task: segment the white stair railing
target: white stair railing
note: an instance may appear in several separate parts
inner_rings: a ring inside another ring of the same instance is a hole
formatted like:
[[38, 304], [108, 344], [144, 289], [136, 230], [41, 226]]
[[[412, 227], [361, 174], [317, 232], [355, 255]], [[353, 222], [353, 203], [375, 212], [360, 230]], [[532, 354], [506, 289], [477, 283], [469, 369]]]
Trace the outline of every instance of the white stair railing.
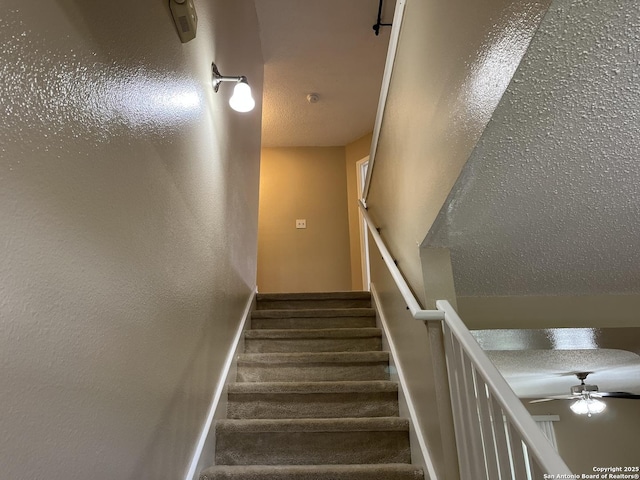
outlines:
[[389, 271], [414, 318], [427, 321], [441, 321], [444, 340], [444, 346], [460, 473], [461, 480], [536, 480], [544, 478], [544, 474], [552, 475], [556, 478], [567, 478], [558, 475], [572, 475], [570, 470], [537, 426], [534, 420], [467, 328], [448, 301], [440, 300], [436, 302], [437, 310], [423, 310], [411, 291], [385, 245], [364, 204], [359, 202], [364, 219]]

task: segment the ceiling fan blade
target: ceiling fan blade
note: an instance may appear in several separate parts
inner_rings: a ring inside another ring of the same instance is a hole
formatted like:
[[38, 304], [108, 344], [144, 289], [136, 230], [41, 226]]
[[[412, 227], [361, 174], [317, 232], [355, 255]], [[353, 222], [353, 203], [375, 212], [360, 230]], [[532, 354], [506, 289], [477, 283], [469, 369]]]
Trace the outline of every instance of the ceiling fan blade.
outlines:
[[632, 399], [640, 399], [640, 395], [627, 392], [599, 392], [600, 396], [605, 397], [615, 398]]
[[550, 396], [530, 401], [528, 402], [531, 403], [538, 403], [545, 402], [553, 400], [556, 400], [573, 399], [577, 397], [570, 395], [558, 395], [556, 396]]

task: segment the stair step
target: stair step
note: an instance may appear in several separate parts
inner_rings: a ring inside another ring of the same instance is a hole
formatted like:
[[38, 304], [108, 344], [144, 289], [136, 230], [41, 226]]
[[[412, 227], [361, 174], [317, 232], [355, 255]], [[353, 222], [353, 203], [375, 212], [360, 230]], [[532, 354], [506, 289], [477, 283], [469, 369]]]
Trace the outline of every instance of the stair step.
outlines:
[[338, 329], [276, 329], [248, 330], [245, 334], [245, 353], [308, 352], [335, 352], [374, 351], [382, 349], [381, 330], [377, 328], [342, 328]]
[[237, 382], [227, 386], [227, 420], [217, 421], [215, 433], [215, 465], [201, 473], [201, 480], [424, 480], [423, 468], [410, 465], [409, 421], [399, 418], [397, 383], [389, 382], [389, 352], [382, 352], [381, 330], [376, 327], [376, 312], [371, 306], [370, 292], [334, 292], [327, 293], [258, 294], [256, 310], [252, 312], [251, 327], [244, 335], [244, 353], [237, 356]]
[[253, 312], [251, 325], [252, 329], [301, 329], [308, 328], [312, 329], [331, 328], [363, 328], [376, 326], [375, 313], [374, 308], [334, 308], [330, 309], [268, 310], [257, 310]]
[[385, 417], [380, 418], [246, 420], [220, 420], [216, 426], [216, 448], [215, 461], [216, 465], [298, 465], [380, 463], [410, 463], [409, 430], [408, 420], [399, 418]]
[[324, 381], [375, 380], [389, 380], [389, 357], [388, 352], [332, 352], [328, 353], [246, 353], [238, 356], [237, 369], [237, 382], [281, 382]]
[[299, 309], [322, 308], [371, 308], [371, 296], [370, 292], [326, 292], [304, 293], [289, 293], [257, 294], [257, 310], [270, 309]]
[[256, 466], [216, 466], [203, 471], [200, 476], [200, 480], [424, 480], [424, 474], [422, 469], [413, 465], [401, 464], [378, 464], [374, 465], [304, 465], [270, 466], [266, 465]]
[[271, 419], [294, 418], [385, 417], [398, 416], [398, 387], [396, 383], [387, 381], [354, 381], [350, 382], [293, 382], [237, 383], [228, 385], [228, 396], [227, 417], [231, 419]]

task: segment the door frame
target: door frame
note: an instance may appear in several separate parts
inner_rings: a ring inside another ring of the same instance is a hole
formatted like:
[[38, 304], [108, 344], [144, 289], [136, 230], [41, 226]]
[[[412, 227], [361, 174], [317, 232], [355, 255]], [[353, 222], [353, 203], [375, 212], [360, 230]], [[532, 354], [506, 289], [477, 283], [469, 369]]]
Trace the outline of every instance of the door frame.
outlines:
[[[367, 227], [360, 208], [358, 208], [359, 227], [360, 237], [361, 261], [361, 269], [363, 289], [369, 292], [370, 288], [369, 248], [369, 243]], [[357, 188], [358, 200], [362, 199], [363, 192], [366, 180], [366, 176], [369, 165], [369, 156], [367, 156], [356, 162], [356, 170]]]

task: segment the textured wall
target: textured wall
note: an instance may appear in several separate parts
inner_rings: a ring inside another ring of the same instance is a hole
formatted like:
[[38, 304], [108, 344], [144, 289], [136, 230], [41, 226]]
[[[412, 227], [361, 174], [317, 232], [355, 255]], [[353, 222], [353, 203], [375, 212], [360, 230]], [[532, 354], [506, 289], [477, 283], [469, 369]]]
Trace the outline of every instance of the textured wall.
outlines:
[[196, 3], [200, 19], [197, 39], [185, 45], [180, 43], [166, 2], [146, 1], [78, 2], [71, 0], [30, 2], [4, 1], [0, 30], [3, 47], [0, 88], [0, 230], [2, 234], [0, 262], [0, 460], [2, 478], [97, 479], [184, 478], [231, 339], [255, 282], [260, 110], [241, 116], [229, 110], [224, 97], [230, 92], [213, 95], [210, 80], [210, 63], [214, 58], [224, 73], [246, 74], [255, 88], [259, 105], [262, 77], [262, 64], [253, 1]]
[[[341, 147], [284, 147], [263, 149], [261, 160], [258, 262], [258, 287], [261, 292], [287, 292], [344, 291], [351, 290], [351, 282], [348, 217], [347, 212], [347, 184], [345, 166], [345, 149]], [[296, 229], [295, 219], [307, 219], [307, 229]]]
[[451, 246], [458, 293], [468, 296], [636, 294], [640, 293], [640, 167], [638, 162], [640, 113], [640, 56], [639, 3], [622, 0], [599, 2], [556, 0], [550, 8], [523, 61], [467, 165], [449, 201], [435, 224], [428, 243]]
[[368, 203], [370, 213], [382, 229], [382, 234], [401, 269], [416, 292], [423, 291], [419, 247], [497, 105], [532, 37], [549, 2], [545, 0], [536, 1], [486, 0], [475, 2], [457, 0], [442, 2], [408, 0], [376, 157]]

